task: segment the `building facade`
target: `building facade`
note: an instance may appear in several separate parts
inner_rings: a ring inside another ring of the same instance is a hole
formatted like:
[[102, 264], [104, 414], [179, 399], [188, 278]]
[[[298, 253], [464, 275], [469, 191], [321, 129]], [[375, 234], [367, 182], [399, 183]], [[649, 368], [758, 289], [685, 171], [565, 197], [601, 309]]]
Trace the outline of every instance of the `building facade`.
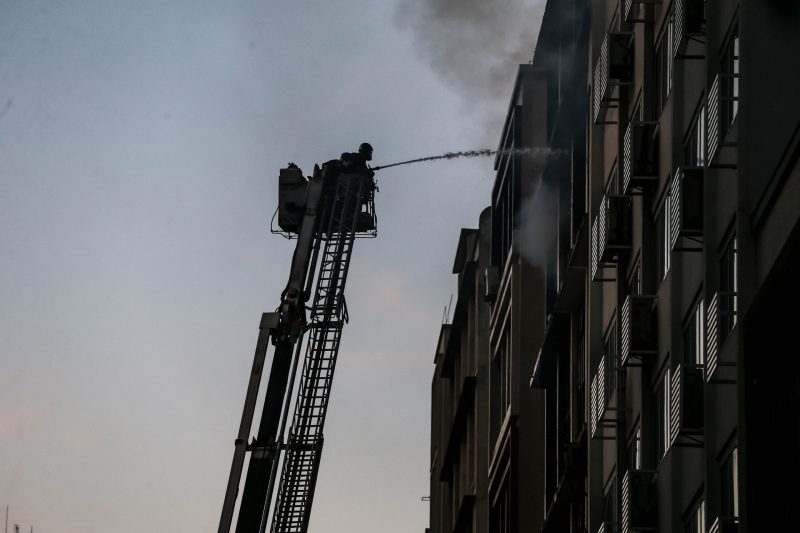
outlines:
[[[800, 289], [800, 69], [800, 3], [780, 0], [549, 0], [531, 65], [521, 65], [502, 135], [490, 208], [480, 216], [480, 229], [462, 234], [455, 270], [464, 277], [471, 257], [469, 292], [461, 282], [458, 299], [483, 310], [474, 320], [457, 314], [442, 330], [434, 379], [431, 487], [432, 531], [701, 532], [795, 530], [800, 458], [800, 365], [794, 335]], [[451, 374], [443, 373], [449, 347], [464, 357], [464, 334], [470, 339], [472, 425], [447, 424], [440, 413], [453, 408], [437, 393]], [[473, 488], [472, 522], [458, 522], [464, 498], [447, 483], [438, 450], [462, 439], [471, 442], [458, 457], [470, 457], [466, 484]], [[454, 519], [433, 521], [446, 506]]]

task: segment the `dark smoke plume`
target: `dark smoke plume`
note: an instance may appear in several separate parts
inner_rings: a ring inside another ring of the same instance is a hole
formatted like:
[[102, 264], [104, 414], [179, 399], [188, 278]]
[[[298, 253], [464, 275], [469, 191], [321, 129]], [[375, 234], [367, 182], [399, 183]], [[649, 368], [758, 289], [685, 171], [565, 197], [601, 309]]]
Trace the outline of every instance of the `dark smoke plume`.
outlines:
[[[472, 109], [476, 108], [486, 118], [491, 116], [496, 127], [502, 120], [518, 65], [531, 60], [544, 7], [544, 0], [400, 0], [395, 14], [398, 26], [414, 34], [416, 47], [426, 56], [434, 70], [463, 95]], [[500, 132], [492, 131], [492, 138]]]

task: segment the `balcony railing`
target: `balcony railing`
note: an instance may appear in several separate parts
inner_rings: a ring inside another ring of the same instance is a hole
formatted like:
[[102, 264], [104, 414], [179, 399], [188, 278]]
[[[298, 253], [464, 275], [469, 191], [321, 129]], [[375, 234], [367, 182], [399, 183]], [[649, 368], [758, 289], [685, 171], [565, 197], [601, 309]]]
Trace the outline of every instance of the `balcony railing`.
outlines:
[[702, 446], [702, 439], [704, 431], [704, 367], [697, 365], [680, 365], [672, 372], [670, 400], [670, 439], [673, 446]]
[[600, 208], [592, 226], [591, 257], [592, 279], [597, 281], [597, 276], [601, 271], [600, 267], [611, 263], [621, 251], [630, 250], [632, 239], [631, 216], [632, 205], [630, 197], [620, 196], [611, 196], [605, 195], [601, 201]]
[[657, 502], [655, 486], [655, 471], [645, 470], [628, 470], [623, 477], [621, 491], [621, 505], [622, 533], [628, 533], [634, 531], [656, 531], [656, 518]]
[[629, 295], [624, 302], [621, 311], [621, 366], [632, 366], [635, 360], [640, 360], [644, 357], [656, 354], [658, 349], [656, 316], [655, 311], [656, 300], [655, 296], [639, 295]]
[[719, 75], [716, 75], [708, 92], [707, 101], [708, 116], [706, 149], [707, 151], [709, 166], [714, 159], [720, 144], [720, 138], [722, 134], [721, 129], [720, 106], [720, 80]]
[[605, 430], [616, 427], [617, 417], [617, 400], [614, 393], [617, 385], [617, 357], [612, 355], [605, 355], [601, 359], [596, 372], [592, 379], [590, 397], [590, 411], [591, 437], [601, 439], [610, 437]]
[[[700, 167], [687, 167], [681, 166], [677, 170], [671, 186], [670, 197], [670, 235], [672, 240], [671, 247], [673, 251], [703, 251], [699, 244], [703, 234], [703, 191], [704, 169]], [[695, 246], [686, 246], [686, 240], [692, 241]]]
[[[704, 56], [699, 54], [700, 46], [704, 46], [703, 40], [705, 32], [705, 0], [674, 0], [674, 25], [673, 32], [674, 58], [699, 58]], [[698, 47], [690, 46], [697, 43]]]
[[658, 145], [656, 136], [658, 128], [658, 122], [648, 122], [636, 121], [629, 123], [623, 138], [622, 170], [623, 190], [624, 194], [630, 194], [632, 188], [639, 188], [658, 181]]
[[738, 97], [728, 93], [732, 92], [733, 88], [729, 85], [727, 90], [723, 87], [727, 79], [730, 85], [738, 75], [734, 74], [717, 74], [714, 79], [708, 91], [707, 101], [708, 119], [706, 134], [706, 151], [708, 158], [707, 166], [715, 168], [736, 168], [736, 161], [718, 162], [719, 148], [728, 147], [734, 147], [738, 144], [735, 139], [725, 140], [731, 120], [732, 107], [738, 102]]
[[596, 124], [603, 123], [607, 109], [617, 107], [620, 95], [615, 94], [615, 87], [630, 83], [632, 71], [632, 50], [630, 43], [632, 32], [607, 32], [603, 40], [594, 70], [593, 81], [593, 117]]
[[[735, 316], [735, 303], [736, 293], [715, 292], [709, 301], [706, 316], [706, 378], [708, 382], [733, 384], [736, 382], [735, 375], [735, 360], [722, 360], [720, 355], [722, 343], [724, 339], [723, 334], [727, 332], [727, 325], [731, 316]], [[726, 373], [721, 371], [722, 368], [734, 369]]]

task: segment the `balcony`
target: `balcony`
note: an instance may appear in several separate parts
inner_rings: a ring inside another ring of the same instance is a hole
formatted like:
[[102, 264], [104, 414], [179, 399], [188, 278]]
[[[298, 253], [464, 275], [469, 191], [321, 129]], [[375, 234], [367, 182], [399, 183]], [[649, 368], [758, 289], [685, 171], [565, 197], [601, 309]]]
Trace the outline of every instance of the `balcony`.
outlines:
[[699, 447], [703, 446], [704, 420], [704, 367], [695, 365], [680, 365], [672, 372], [670, 398], [670, 439], [672, 446], [681, 447]]
[[591, 438], [596, 439], [613, 439], [616, 431], [618, 409], [616, 391], [618, 366], [616, 356], [606, 355], [601, 358], [596, 372], [592, 379], [590, 397], [590, 418]]
[[721, 356], [721, 346], [724, 340], [721, 334], [728, 317], [735, 316], [735, 307], [733, 303], [736, 297], [736, 293], [715, 292], [709, 301], [706, 316], [706, 378], [709, 383], [726, 384], [736, 384], [736, 368], [735, 353], [731, 354], [735, 358]]
[[603, 124], [607, 110], [611, 108], [617, 108], [620, 100], [620, 87], [631, 83], [633, 59], [633, 50], [631, 46], [632, 32], [607, 32], [601, 46], [593, 78], [593, 115], [595, 124]]
[[633, 189], [638, 189], [658, 181], [658, 123], [637, 121], [629, 123], [623, 138], [622, 168], [623, 194], [631, 194]]
[[640, 366], [642, 358], [657, 354], [658, 345], [656, 315], [655, 311], [656, 297], [643, 295], [629, 295], [623, 303], [621, 314], [621, 366]]
[[703, 191], [704, 169], [700, 167], [689, 167], [681, 166], [677, 170], [671, 186], [670, 197], [670, 227], [671, 247], [673, 251], [702, 251], [703, 221]]
[[648, 470], [628, 470], [622, 479], [621, 500], [622, 533], [649, 531], [657, 531], [657, 498], [655, 482], [656, 472]]
[[676, 59], [703, 59], [705, 43], [705, 0], [674, 0], [673, 54]]
[[591, 245], [591, 272], [593, 281], [603, 281], [607, 279], [603, 277], [606, 267], [613, 265], [619, 253], [630, 250], [632, 241], [632, 202], [630, 198], [625, 196], [611, 196], [605, 195], [601, 202], [599, 212], [595, 218], [592, 226]]

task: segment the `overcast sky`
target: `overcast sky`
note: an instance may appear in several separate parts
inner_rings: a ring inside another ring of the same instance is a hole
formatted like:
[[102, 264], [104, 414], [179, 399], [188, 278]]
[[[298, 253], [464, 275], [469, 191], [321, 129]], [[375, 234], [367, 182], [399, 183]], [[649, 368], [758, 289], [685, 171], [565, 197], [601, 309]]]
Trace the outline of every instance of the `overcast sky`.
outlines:
[[[278, 170], [292, 160], [309, 175], [314, 166], [368, 141], [373, 145], [376, 166], [443, 152], [496, 147], [517, 64], [531, 56], [539, 22], [537, 0], [462, 2], [450, 0], [365, 1], [147, 0], [8, 0], [0, 4], [0, 503], [11, 506], [10, 522], [38, 532], [216, 532], [261, 314], [278, 306], [294, 244], [268, 232], [276, 204]], [[312, 533], [421, 532], [428, 522], [429, 405], [433, 355], [443, 311], [456, 285], [451, 269], [460, 227], [475, 227], [481, 209], [489, 204], [492, 159], [406, 165], [377, 173], [379, 238], [356, 242], [347, 290], [351, 323], [345, 328], [326, 427], [326, 441], [310, 529]]]

